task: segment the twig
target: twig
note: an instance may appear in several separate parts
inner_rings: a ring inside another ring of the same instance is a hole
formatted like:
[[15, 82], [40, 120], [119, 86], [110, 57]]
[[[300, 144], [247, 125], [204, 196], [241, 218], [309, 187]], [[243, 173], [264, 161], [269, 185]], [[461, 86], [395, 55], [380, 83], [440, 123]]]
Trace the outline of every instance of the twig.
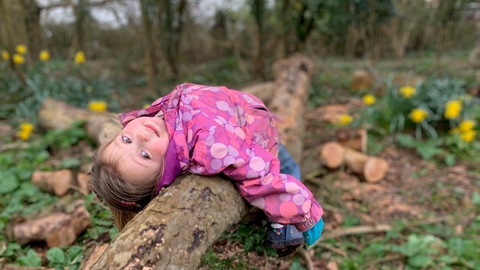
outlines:
[[399, 260], [405, 258], [405, 255], [401, 254], [396, 254], [398, 255], [392, 255], [377, 259], [371, 261], [366, 264], [365, 266], [369, 266], [374, 265], [391, 261]]
[[5, 145], [0, 146], [0, 152], [12, 150], [17, 149], [24, 149], [28, 148], [29, 144], [24, 142], [20, 143], [13, 143]]
[[312, 261], [309, 254], [307, 252], [304, 248], [298, 248], [297, 251], [297, 253], [303, 257], [305, 261], [306, 265], [306, 269], [309, 270], [314, 270], [313, 262]]
[[361, 234], [376, 233], [381, 232], [385, 232], [389, 231], [393, 229], [393, 226], [386, 224], [379, 224], [375, 226], [358, 226], [335, 230], [322, 234], [321, 239], [326, 240], [348, 235]]
[[[385, 224], [378, 224], [374, 226], [358, 226], [335, 230], [323, 233], [320, 239], [311, 246], [312, 247], [319, 244], [321, 240], [331, 239], [343, 236], [358, 234], [367, 234], [372, 233], [387, 232], [393, 229], [394, 227], [393, 225]], [[447, 216], [443, 217], [433, 218], [408, 223], [408, 227], [414, 227], [423, 225], [439, 223], [443, 222], [452, 218], [452, 216]]]
[[323, 248], [331, 251], [344, 257], [348, 256], [346, 255], [348, 254], [344, 251], [340, 249], [334, 247], [328, 244], [324, 243], [317, 243], [316, 245]]

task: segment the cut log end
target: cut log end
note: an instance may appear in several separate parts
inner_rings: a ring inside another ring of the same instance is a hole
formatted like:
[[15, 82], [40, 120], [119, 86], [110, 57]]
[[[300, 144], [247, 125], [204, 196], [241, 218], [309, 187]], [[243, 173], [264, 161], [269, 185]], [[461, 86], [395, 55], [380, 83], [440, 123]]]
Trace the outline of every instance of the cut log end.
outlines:
[[350, 129], [341, 129], [336, 132], [337, 141], [342, 145], [349, 148], [365, 153], [367, 152], [367, 133], [366, 129], [358, 129], [354, 130]]
[[325, 144], [324, 144], [321, 150], [321, 159], [326, 167], [330, 168], [331, 169], [335, 169], [341, 166], [344, 161], [344, 156], [345, 150], [343, 146], [339, 143], [337, 142], [329, 142]]
[[384, 178], [388, 170], [389, 166], [388, 162], [385, 159], [377, 157], [371, 157], [366, 161], [365, 166], [363, 172], [364, 177], [367, 182], [374, 183], [378, 182]]

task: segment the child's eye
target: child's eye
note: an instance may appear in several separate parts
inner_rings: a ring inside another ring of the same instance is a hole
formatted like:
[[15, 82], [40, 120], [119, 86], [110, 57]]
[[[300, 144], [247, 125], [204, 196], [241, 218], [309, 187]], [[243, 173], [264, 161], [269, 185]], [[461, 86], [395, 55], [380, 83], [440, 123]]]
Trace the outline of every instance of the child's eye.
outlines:
[[121, 137], [121, 138], [123, 142], [128, 143], [132, 143], [132, 142], [128, 137], [124, 136]]
[[144, 151], [141, 151], [141, 153], [142, 157], [146, 159], [150, 159], [149, 155], [147, 155], [149, 154]]

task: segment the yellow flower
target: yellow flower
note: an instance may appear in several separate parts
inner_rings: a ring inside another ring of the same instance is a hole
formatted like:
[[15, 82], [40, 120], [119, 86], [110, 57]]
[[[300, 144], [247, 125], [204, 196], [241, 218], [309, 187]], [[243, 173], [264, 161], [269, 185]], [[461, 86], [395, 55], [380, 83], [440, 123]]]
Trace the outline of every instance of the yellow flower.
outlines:
[[34, 127], [31, 123], [21, 123], [19, 127], [19, 131], [16, 133], [17, 137], [18, 137], [23, 140], [28, 140], [30, 136], [33, 131]]
[[93, 101], [89, 103], [88, 106], [91, 111], [102, 112], [106, 111], [107, 105], [104, 101]]
[[26, 122], [21, 124], [20, 125], [20, 129], [22, 130], [33, 131], [34, 127], [33, 124]]
[[412, 110], [409, 116], [412, 120], [413, 122], [418, 123], [422, 122], [429, 114], [425, 110], [418, 108]]
[[461, 101], [457, 100], [453, 100], [446, 103], [444, 115], [446, 119], [456, 119], [459, 115], [462, 109], [462, 106]]
[[50, 55], [48, 51], [44, 50], [42, 50], [39, 55], [40, 60], [43, 61], [48, 61], [50, 59]]
[[376, 102], [376, 98], [373, 95], [367, 94], [363, 96], [363, 100], [365, 104], [369, 106], [374, 104]]
[[409, 98], [416, 94], [416, 89], [414, 87], [408, 86], [404, 86], [400, 88], [399, 91], [402, 95], [404, 97], [408, 99]]
[[472, 142], [475, 138], [477, 131], [473, 130], [469, 130], [465, 132], [462, 132], [460, 135], [460, 137], [461, 139], [466, 142]]
[[472, 120], [463, 120], [458, 126], [458, 130], [461, 132], [466, 132], [472, 130], [475, 126], [475, 122]]
[[85, 55], [83, 51], [78, 51], [75, 56], [74, 61], [75, 64], [81, 64], [85, 62]]
[[19, 44], [21, 45], [17, 45], [16, 48], [16, 52], [19, 54], [25, 54], [27, 51], [27, 49], [25, 45]]
[[340, 115], [339, 119], [337, 120], [336, 124], [342, 126], [347, 125], [353, 121], [353, 120], [352, 116], [351, 116], [347, 114], [342, 114], [344, 115]]
[[7, 52], [9, 51], [3, 50], [1, 54], [3, 59], [6, 60], [8, 60], [10, 58], [10, 54]]
[[18, 54], [14, 54], [13, 57], [13, 62], [16, 64], [23, 64], [25, 62], [25, 58], [22, 55]]

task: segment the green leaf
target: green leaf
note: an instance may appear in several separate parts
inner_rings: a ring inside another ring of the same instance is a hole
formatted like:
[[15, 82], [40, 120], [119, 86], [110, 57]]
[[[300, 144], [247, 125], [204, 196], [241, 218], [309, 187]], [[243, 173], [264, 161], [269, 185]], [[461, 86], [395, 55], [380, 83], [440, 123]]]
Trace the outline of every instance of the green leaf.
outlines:
[[42, 260], [37, 254], [34, 250], [30, 249], [27, 252], [26, 256], [22, 256], [17, 258], [17, 262], [21, 265], [28, 266], [37, 267], [41, 266], [41, 262]]
[[419, 267], [425, 267], [433, 264], [433, 260], [432, 257], [429, 256], [424, 254], [418, 254], [408, 259], [408, 263], [412, 266]]
[[433, 158], [434, 156], [442, 154], [445, 151], [435, 146], [427, 144], [420, 144], [419, 146], [418, 144], [417, 150], [418, 154], [423, 158], [428, 160], [429, 159]]
[[455, 165], [456, 161], [456, 159], [454, 155], [452, 154], [446, 154], [444, 160], [445, 160], [445, 164], [450, 167]]
[[449, 255], [442, 255], [444, 256], [440, 256], [437, 260], [440, 262], [446, 263], [447, 264], [451, 264], [457, 261], [457, 259]]
[[19, 185], [18, 181], [11, 171], [9, 170], [5, 170], [7, 171], [0, 171], [0, 194], [5, 194], [13, 192]]
[[412, 136], [403, 134], [401, 134], [396, 137], [396, 141], [402, 146], [404, 147], [415, 148], [417, 144], [417, 142]]
[[[82, 247], [78, 246], [72, 246], [68, 249], [67, 254], [67, 261], [70, 263], [74, 262], [78, 262], [81, 261], [82, 251]], [[79, 257], [80, 255], [80, 259]]]
[[62, 249], [56, 247], [52, 247], [47, 253], [46, 257], [49, 261], [49, 266], [56, 266], [58, 265], [65, 266], [66, 262], [66, 259], [65, 254]]
[[477, 206], [480, 206], [480, 193], [479, 193], [475, 191], [474, 193], [473, 191], [472, 199], [473, 203]]
[[71, 168], [80, 166], [81, 163], [78, 159], [74, 158], [65, 158], [67, 159], [63, 159], [61, 163], [62, 168]]
[[303, 270], [305, 269], [300, 262], [296, 261], [294, 261], [291, 265], [289, 269], [290, 270]]

